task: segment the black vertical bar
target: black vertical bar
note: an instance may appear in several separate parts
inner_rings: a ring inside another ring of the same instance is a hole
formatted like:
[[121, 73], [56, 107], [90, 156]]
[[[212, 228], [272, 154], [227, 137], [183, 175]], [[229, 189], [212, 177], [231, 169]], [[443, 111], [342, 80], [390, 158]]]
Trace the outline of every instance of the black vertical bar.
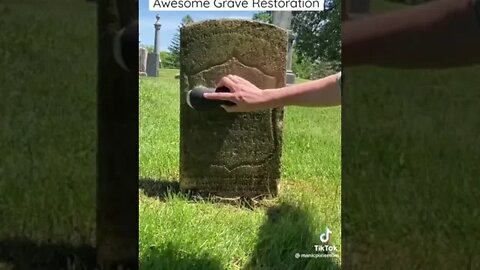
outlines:
[[[134, 41], [130, 40], [126, 47], [123, 39], [121, 43], [122, 47], [123, 62], [128, 63], [129, 71], [122, 68], [114, 54], [114, 46], [116, 34], [122, 29], [138, 20], [138, 5], [136, 0], [125, 1], [107, 0], [98, 2], [98, 87], [97, 92], [98, 120], [97, 188], [97, 252], [98, 264], [104, 269], [116, 269], [120, 266], [124, 269], [138, 269], [138, 100], [138, 61], [132, 61], [131, 57], [138, 57], [138, 30]], [[136, 46], [130, 46], [134, 42]]]

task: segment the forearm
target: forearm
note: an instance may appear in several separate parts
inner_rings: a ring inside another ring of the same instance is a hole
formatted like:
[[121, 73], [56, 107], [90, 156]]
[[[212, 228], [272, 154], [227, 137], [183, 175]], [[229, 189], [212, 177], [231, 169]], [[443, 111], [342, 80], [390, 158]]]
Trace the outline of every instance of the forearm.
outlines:
[[423, 5], [356, 21], [345, 22], [342, 26], [342, 66], [369, 65], [378, 65], [388, 67], [413, 68], [439, 68], [469, 65], [480, 63], [480, 25], [477, 19], [471, 0], [438, 0]]
[[270, 107], [279, 107], [291, 105], [304, 106], [312, 106], [319, 107], [336, 106], [341, 104], [341, 91], [338, 84], [337, 77], [338, 79], [338, 74], [334, 74], [321, 79], [301, 84], [292, 85], [278, 89], [268, 89], [264, 90], [270, 104]]

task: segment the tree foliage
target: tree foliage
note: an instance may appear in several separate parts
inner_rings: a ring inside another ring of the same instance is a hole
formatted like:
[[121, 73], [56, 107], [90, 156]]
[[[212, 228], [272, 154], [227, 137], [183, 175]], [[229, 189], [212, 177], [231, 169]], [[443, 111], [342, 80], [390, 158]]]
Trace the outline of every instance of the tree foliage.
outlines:
[[141, 47], [146, 49], [148, 53], [150, 53], [154, 52], [154, 46], [150, 45], [140, 44], [140, 48]]
[[[341, 60], [341, 0], [326, 0], [324, 3], [324, 10], [320, 11], [292, 11], [292, 29], [296, 36], [295, 52], [296, 56], [296, 60], [299, 66], [303, 66], [307, 63], [312, 63], [326, 62], [335, 70], [340, 70]], [[258, 12], [253, 15], [253, 20], [261, 21], [271, 23], [272, 21], [272, 16], [271, 12]]]
[[338, 63], [340, 66], [341, 56], [341, 0], [325, 0], [325, 9], [321, 11], [305, 11], [293, 12], [292, 28], [297, 37], [295, 46], [298, 51], [301, 58], [308, 58], [313, 61], [324, 61]]
[[173, 68], [177, 68], [173, 62], [173, 59], [171, 53], [167, 51], [161, 51], [160, 53], [160, 57], [162, 61], [162, 68], [172, 69]]
[[258, 21], [266, 23], [272, 23], [273, 21], [272, 16], [270, 11], [265, 11], [263, 12], [258, 12], [254, 14], [252, 19], [255, 21]]
[[190, 15], [187, 15], [182, 18], [182, 21], [168, 48], [170, 55], [169, 62], [170, 60], [170, 65], [176, 68], [180, 68], [179, 58], [180, 60], [180, 29], [185, 26], [194, 22]]
[[308, 58], [302, 58], [298, 56], [298, 51], [294, 50], [292, 60], [292, 69], [296, 76], [301, 78], [315, 80], [313, 79], [318, 79], [332, 74], [339, 71], [336, 62], [331, 62], [316, 60], [318, 61], [313, 61]]

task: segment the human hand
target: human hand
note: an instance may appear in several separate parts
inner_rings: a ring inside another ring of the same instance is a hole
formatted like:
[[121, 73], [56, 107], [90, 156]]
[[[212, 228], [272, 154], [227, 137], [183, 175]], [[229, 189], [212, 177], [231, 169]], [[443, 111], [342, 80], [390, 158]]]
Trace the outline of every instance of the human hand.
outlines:
[[221, 79], [217, 85], [217, 87], [227, 87], [231, 92], [204, 93], [204, 98], [214, 100], [223, 100], [232, 102], [236, 104], [231, 106], [223, 105], [221, 106], [228, 112], [251, 112], [266, 109], [273, 107], [272, 98], [269, 90], [262, 90], [247, 80], [235, 75], [227, 75]]

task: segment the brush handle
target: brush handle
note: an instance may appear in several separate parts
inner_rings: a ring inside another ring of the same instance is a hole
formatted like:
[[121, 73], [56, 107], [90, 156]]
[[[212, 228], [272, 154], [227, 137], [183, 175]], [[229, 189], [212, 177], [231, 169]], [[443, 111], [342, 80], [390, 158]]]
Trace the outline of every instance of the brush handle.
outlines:
[[221, 105], [225, 105], [230, 106], [235, 105], [235, 103], [229, 101], [219, 100], [212, 100], [204, 98], [203, 95], [204, 93], [227, 92], [231, 91], [226, 87], [213, 88], [209, 88], [200, 86], [190, 90], [187, 94], [187, 104], [193, 109], [199, 111], [203, 111], [216, 109], [220, 108]]
[[113, 52], [114, 58], [117, 64], [124, 70], [128, 72], [134, 72], [136, 75], [138, 72], [138, 41], [138, 21], [135, 21], [118, 31], [115, 36], [113, 44]]

